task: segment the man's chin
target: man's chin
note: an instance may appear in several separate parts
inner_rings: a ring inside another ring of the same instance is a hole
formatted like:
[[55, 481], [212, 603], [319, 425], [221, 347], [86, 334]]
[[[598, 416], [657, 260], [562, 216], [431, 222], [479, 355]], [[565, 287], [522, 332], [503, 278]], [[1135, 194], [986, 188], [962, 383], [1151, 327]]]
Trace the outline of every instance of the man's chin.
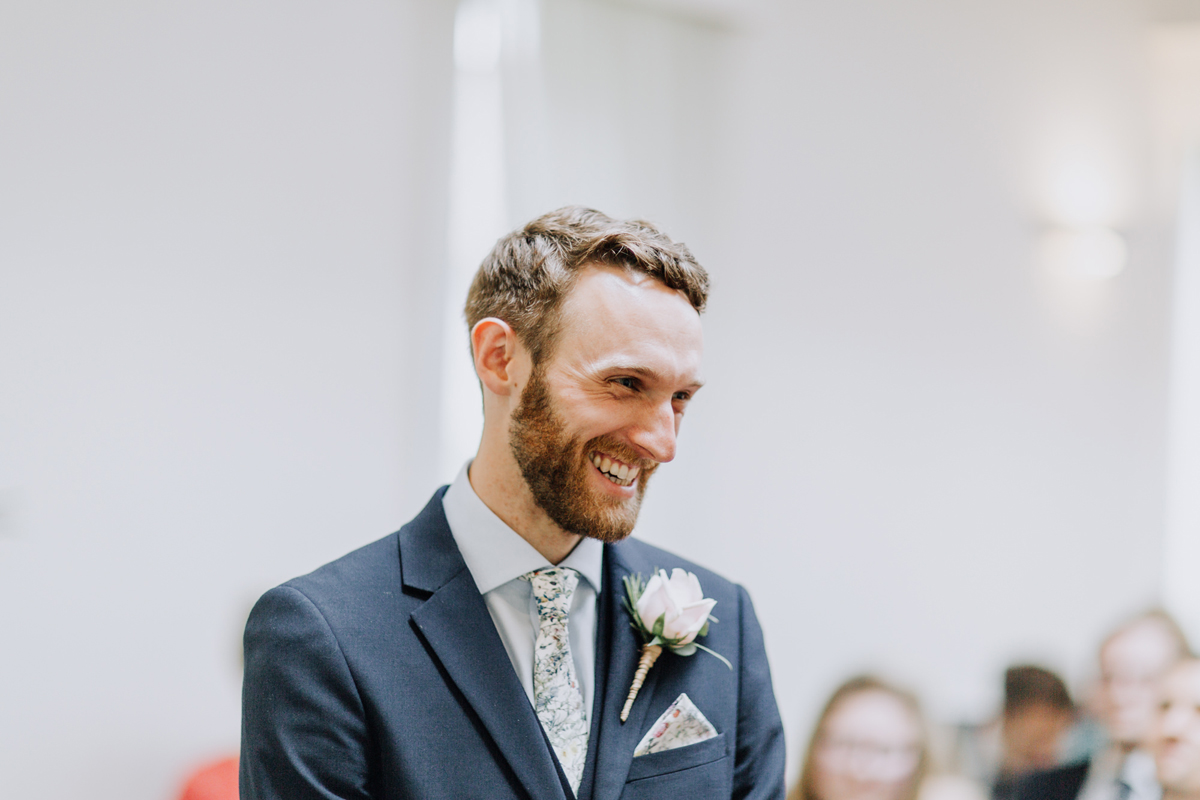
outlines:
[[614, 506], [607, 503], [597, 502], [587, 515], [575, 513], [569, 518], [554, 520], [560, 527], [567, 531], [598, 540], [605, 543], [616, 543], [628, 538], [634, 529], [640, 509], [640, 495]]
[[633, 525], [627, 526], [587, 530], [580, 533], [589, 538], [595, 539], [607, 544], [614, 544], [622, 541], [629, 537], [633, 531]]
[[580, 519], [556, 520], [557, 524], [567, 531], [606, 543], [614, 543], [619, 542], [629, 537], [634, 529], [636, 521], [636, 515], [631, 519], [619, 518], [597, 519], [593, 518], [584, 520]]

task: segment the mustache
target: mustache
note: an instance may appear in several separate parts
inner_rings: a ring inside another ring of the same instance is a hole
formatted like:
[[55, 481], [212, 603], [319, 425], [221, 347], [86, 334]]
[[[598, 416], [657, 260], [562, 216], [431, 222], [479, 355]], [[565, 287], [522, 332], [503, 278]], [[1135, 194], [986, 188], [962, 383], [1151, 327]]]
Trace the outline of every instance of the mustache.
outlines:
[[638, 468], [644, 475], [648, 475], [660, 466], [660, 462], [653, 459], [648, 459], [640, 455], [629, 446], [616, 439], [609, 436], [600, 436], [589, 441], [584, 449], [585, 458], [589, 458], [591, 452], [596, 450], [616, 458], [625, 463]]

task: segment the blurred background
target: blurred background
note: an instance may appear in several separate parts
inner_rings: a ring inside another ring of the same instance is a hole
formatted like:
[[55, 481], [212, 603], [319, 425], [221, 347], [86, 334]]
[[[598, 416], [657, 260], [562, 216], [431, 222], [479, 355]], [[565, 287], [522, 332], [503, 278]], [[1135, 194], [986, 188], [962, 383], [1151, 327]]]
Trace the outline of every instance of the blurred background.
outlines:
[[181, 2], [10, 0], [0, 5], [0, 794], [7, 798], [173, 798], [189, 769], [238, 748], [240, 627], [261, 592], [400, 527], [474, 450], [480, 411], [459, 312], [469, 276], [500, 233], [568, 202], [653, 220], [691, 247], [715, 280], [706, 326], [708, 385], [689, 411], [676, 462], [658, 471], [637, 534], [745, 583], [763, 621], [790, 752], [798, 754], [826, 695], [851, 672], [881, 669], [920, 693], [929, 717], [947, 723], [984, 719], [999, 706], [1006, 664], [1046, 664], [1081, 692], [1093, 677], [1099, 638], [1129, 613], [1163, 603], [1200, 639], [1200, 113], [1200, 0], [422, 0]]

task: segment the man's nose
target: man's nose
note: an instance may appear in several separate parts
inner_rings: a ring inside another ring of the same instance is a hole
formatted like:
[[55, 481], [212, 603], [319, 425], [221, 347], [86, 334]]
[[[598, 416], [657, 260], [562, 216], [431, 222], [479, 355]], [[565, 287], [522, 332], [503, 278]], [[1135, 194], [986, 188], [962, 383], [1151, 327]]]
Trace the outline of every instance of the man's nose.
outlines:
[[633, 444], [643, 450], [647, 456], [661, 463], [672, 461], [676, 453], [677, 421], [674, 406], [670, 400], [648, 407], [631, 436]]

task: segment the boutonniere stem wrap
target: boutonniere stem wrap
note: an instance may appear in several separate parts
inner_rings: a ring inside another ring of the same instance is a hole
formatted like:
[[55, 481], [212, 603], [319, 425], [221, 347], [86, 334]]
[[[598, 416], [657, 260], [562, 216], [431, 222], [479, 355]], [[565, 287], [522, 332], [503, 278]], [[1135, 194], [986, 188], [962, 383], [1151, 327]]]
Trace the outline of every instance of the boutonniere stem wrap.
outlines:
[[695, 641], [697, 637], [706, 636], [710, 622], [718, 622], [710, 613], [717, 601], [704, 597], [698, 580], [693, 573], [677, 568], [668, 576], [665, 570], [658, 570], [647, 582], [639, 573], [623, 578], [626, 594], [624, 603], [632, 619], [631, 625], [642, 637], [643, 643], [637, 669], [620, 716], [621, 723], [626, 720], [648, 673], [666, 647], [681, 656], [691, 656], [699, 649], [712, 654], [732, 669], [730, 662], [719, 654]]

